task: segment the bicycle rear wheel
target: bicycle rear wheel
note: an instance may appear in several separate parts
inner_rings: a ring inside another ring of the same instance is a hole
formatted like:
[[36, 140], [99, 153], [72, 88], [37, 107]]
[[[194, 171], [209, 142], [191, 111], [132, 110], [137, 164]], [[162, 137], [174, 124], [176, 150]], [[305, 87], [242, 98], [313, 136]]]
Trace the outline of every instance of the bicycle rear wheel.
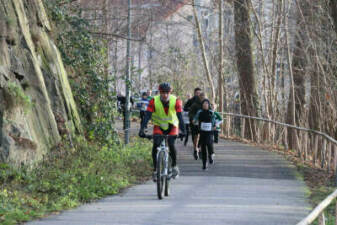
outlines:
[[163, 197], [164, 188], [166, 181], [166, 176], [163, 176], [165, 167], [165, 157], [164, 152], [159, 152], [157, 160], [157, 167], [156, 165], [157, 173], [157, 194], [159, 199], [162, 199]]

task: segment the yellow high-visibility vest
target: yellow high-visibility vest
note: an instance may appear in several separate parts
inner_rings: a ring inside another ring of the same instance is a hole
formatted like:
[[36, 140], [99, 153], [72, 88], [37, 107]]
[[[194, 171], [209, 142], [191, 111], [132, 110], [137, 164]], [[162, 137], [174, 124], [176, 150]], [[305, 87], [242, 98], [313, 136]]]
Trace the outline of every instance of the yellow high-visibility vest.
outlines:
[[179, 123], [179, 122], [175, 108], [177, 99], [174, 95], [170, 95], [169, 104], [168, 114], [165, 113], [164, 107], [160, 99], [160, 96], [155, 96], [154, 98], [155, 112], [152, 113], [152, 118], [154, 125], [160, 126], [163, 130], [167, 130], [169, 128], [169, 124], [171, 124], [177, 127], [178, 127]]

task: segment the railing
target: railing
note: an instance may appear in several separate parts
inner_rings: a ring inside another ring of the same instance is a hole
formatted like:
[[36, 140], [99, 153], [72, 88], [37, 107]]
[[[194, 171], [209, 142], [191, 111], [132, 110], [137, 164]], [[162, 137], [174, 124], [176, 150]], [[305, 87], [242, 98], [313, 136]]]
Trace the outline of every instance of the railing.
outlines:
[[292, 149], [297, 152], [297, 156], [301, 158], [303, 161], [312, 163], [315, 166], [325, 169], [329, 172], [336, 172], [337, 162], [337, 140], [322, 132], [310, 129], [287, 124], [263, 118], [249, 116], [231, 113], [223, 113], [223, 116], [226, 117], [225, 128], [225, 136], [238, 136], [245, 139], [245, 124], [254, 120], [254, 127], [250, 129], [254, 134], [254, 141], [258, 143], [269, 144], [280, 146], [283, 146], [287, 151], [288, 147], [288, 132], [291, 132], [294, 139]]
[[[308, 216], [298, 223], [296, 224], [299, 225], [308, 225], [315, 221], [319, 216], [319, 225], [325, 225], [325, 216], [324, 211], [332, 202], [337, 196], [337, 190], [336, 190], [331, 194], [318, 205]], [[335, 220], [335, 224], [337, 224], [337, 205], [336, 203]]]
[[[334, 172], [337, 185], [337, 140], [324, 133], [314, 130], [287, 124], [275, 121], [269, 119], [231, 113], [222, 113], [225, 120], [224, 125], [224, 132], [227, 137], [237, 137], [246, 138], [247, 135], [252, 141], [263, 144], [271, 144], [275, 146], [283, 146], [283, 150], [289, 150], [288, 146], [289, 142], [288, 137], [288, 132], [291, 132], [292, 144], [293, 148], [292, 149], [296, 151], [296, 155], [304, 162], [310, 163], [312, 166], [321, 168], [329, 172]], [[337, 196], [337, 189], [318, 205], [307, 217], [296, 225], [309, 225], [319, 217], [319, 225], [325, 225], [325, 218], [324, 211], [333, 201]], [[337, 204], [336, 207], [336, 219], [335, 224], [337, 225]], [[246, 124], [250, 124], [247, 130], [246, 128]]]

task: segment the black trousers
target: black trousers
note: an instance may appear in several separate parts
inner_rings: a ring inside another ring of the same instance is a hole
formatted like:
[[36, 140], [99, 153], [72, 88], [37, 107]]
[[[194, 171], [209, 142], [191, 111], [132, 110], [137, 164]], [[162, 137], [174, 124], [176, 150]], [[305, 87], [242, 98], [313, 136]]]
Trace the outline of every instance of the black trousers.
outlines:
[[198, 125], [195, 125], [190, 123], [190, 127], [191, 131], [192, 140], [193, 142], [199, 133], [199, 129]]
[[186, 145], [188, 141], [189, 137], [190, 124], [185, 124], [186, 136], [185, 135], [184, 145]]
[[145, 111], [140, 111], [140, 117], [141, 121], [140, 124], [141, 126], [145, 117]]
[[[154, 135], [153, 138], [152, 158], [153, 160], [154, 171], [156, 170], [157, 156], [157, 149], [160, 145], [164, 137], [156, 135]], [[174, 136], [169, 136], [168, 139], [168, 144], [170, 155], [172, 162], [172, 167], [176, 166], [176, 158], [177, 160], [176, 153], [175, 143], [176, 137]]]
[[214, 132], [214, 143], [218, 143], [219, 132], [220, 131], [216, 130]]
[[207, 156], [209, 156], [214, 153], [213, 140], [213, 133], [211, 130], [210, 132], [204, 131], [200, 131], [200, 142], [201, 146], [202, 160], [204, 166], [206, 166], [207, 158]]

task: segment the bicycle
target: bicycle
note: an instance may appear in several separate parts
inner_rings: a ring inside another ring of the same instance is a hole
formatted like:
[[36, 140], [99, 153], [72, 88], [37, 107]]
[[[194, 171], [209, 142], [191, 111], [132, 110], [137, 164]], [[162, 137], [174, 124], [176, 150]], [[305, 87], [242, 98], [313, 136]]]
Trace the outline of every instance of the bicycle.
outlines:
[[[157, 187], [157, 193], [158, 199], [163, 199], [163, 195], [168, 196], [170, 195], [170, 181], [172, 177], [172, 171], [171, 158], [169, 153], [168, 142], [168, 137], [173, 135], [154, 135], [163, 137], [163, 139], [160, 145], [157, 149], [157, 163], [156, 167], [157, 175], [157, 179], [156, 183]], [[153, 135], [146, 135], [146, 138], [151, 139], [153, 138]]]

